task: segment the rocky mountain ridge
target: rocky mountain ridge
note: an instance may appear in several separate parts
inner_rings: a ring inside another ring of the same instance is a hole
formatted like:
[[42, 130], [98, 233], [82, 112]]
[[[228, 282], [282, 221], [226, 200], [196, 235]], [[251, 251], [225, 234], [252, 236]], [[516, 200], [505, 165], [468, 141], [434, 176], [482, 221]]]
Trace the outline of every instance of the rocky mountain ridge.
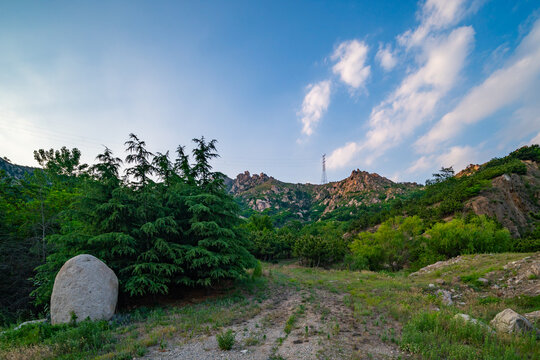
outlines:
[[238, 175], [233, 181], [228, 191], [239, 200], [240, 204], [255, 212], [261, 212], [267, 210], [273, 214], [280, 213], [287, 216], [304, 220], [313, 220], [340, 208], [350, 208], [380, 203], [421, 187], [415, 183], [396, 183], [375, 173], [371, 173], [357, 169], [352, 171], [350, 176], [340, 181], [317, 185], [313, 184], [295, 184], [282, 182], [263, 173], [252, 175], [247, 171]]

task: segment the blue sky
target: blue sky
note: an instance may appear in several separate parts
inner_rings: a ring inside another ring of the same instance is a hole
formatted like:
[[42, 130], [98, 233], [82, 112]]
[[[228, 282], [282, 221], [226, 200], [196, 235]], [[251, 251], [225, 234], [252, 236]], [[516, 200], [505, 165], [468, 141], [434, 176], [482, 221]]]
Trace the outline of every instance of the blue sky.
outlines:
[[253, 173], [264, 172], [283, 181], [319, 183], [321, 176], [321, 154], [327, 153], [328, 180], [341, 180], [357, 167], [399, 181], [423, 181], [441, 166], [453, 166], [457, 171], [472, 162], [478, 163], [506, 154], [521, 145], [540, 142], [540, 4], [535, 0], [509, 1], [503, 0], [353, 1], [104, 1], [0, 2], [0, 154], [19, 164], [34, 165], [32, 150], [40, 148], [78, 147], [88, 163], [106, 146], [123, 156], [123, 143], [131, 131], [145, 139], [151, 151], [174, 150], [178, 144], [190, 146], [192, 137], [217, 138], [220, 156], [214, 167], [232, 177], [246, 169]]

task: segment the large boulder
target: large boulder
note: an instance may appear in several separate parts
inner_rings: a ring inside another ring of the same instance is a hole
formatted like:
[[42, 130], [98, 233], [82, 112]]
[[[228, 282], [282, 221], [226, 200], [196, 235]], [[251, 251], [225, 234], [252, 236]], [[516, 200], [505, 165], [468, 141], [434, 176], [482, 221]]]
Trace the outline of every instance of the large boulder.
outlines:
[[513, 310], [508, 308], [497, 314], [494, 318], [489, 324], [499, 332], [510, 333], [523, 333], [535, 331], [535, 330], [531, 323], [524, 317], [519, 314]]
[[96, 320], [110, 320], [114, 314], [118, 296], [118, 280], [114, 272], [104, 263], [92, 255], [83, 254], [73, 257], [64, 264], [57, 275], [54, 284], [51, 300], [51, 324], [67, 323], [72, 320], [72, 314], [75, 314], [77, 322], [87, 319]]

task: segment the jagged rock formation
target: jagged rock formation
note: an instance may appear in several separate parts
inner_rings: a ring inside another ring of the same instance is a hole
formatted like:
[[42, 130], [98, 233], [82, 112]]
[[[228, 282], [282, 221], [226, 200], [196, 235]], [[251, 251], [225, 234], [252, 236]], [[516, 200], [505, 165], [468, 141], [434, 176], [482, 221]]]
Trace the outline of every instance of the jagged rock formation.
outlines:
[[527, 173], [523, 175], [513, 174], [504, 174], [491, 180], [491, 187], [482, 191], [479, 195], [469, 200], [465, 205], [465, 209], [472, 211], [479, 215], [483, 214], [495, 218], [504, 226], [509, 229], [514, 237], [518, 237], [522, 234], [532, 229], [531, 214], [537, 214], [540, 210], [540, 170], [538, 165], [535, 161], [523, 160], [527, 168]]
[[416, 183], [395, 183], [388, 179], [379, 175], [357, 170], [353, 171], [349, 177], [343, 180], [322, 185], [306, 184], [292, 184], [279, 181], [263, 173], [252, 175], [247, 171], [238, 175], [231, 185], [229, 192], [235, 196], [243, 205], [252, 210], [259, 212], [270, 209], [275, 213], [280, 212], [299, 219], [312, 220], [331, 212], [339, 208], [354, 208], [359, 206], [379, 203], [418, 188]]

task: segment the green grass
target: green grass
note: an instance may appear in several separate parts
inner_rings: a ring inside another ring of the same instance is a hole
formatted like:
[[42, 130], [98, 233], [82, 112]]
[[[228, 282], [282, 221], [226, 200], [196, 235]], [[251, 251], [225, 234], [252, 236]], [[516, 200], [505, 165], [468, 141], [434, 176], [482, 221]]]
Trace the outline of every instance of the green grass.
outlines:
[[223, 332], [217, 333], [216, 338], [219, 348], [226, 351], [231, 350], [235, 342], [235, 333], [230, 329], [228, 330]]
[[[507, 299], [499, 298], [495, 294], [480, 298], [472, 294], [474, 301], [468, 301], [466, 309], [457, 309], [454, 305], [440, 312], [430, 311], [431, 308], [440, 307], [440, 299], [427, 285], [440, 277], [450, 284], [457, 278], [461, 278], [461, 284], [455, 284], [460, 292], [460, 286], [470, 284], [491, 271], [501, 270], [505, 264], [525, 257], [532, 254], [517, 254], [505, 253], [501, 254], [469, 255], [463, 257], [463, 261], [443, 268], [432, 273], [411, 277], [405, 272], [392, 273], [361, 271], [325, 270], [313, 268], [305, 268], [279, 264], [270, 267], [275, 280], [285, 283], [293, 283], [300, 288], [318, 288], [348, 294], [343, 301], [353, 309], [355, 317], [359, 324], [365, 324], [366, 320], [382, 313], [402, 325], [391, 332], [382, 332], [381, 340], [399, 343], [403, 349], [427, 359], [449, 358], [454, 359], [531, 359], [540, 358], [540, 347], [534, 337], [521, 337], [489, 333], [485, 328], [469, 324], [463, 325], [452, 318], [458, 312], [465, 312], [485, 323], [489, 322], [497, 313], [509, 307], [520, 313], [524, 313], [540, 309], [540, 296], [521, 296]], [[473, 286], [473, 290], [487, 291], [485, 286], [478, 287]]]
[[143, 356], [150, 346], [166, 347], [171, 337], [189, 338], [202, 334], [211, 334], [239, 319], [255, 316], [260, 310], [259, 302], [267, 297], [267, 282], [264, 277], [239, 283], [237, 290], [221, 297], [179, 307], [157, 307], [151, 308], [141, 307], [129, 313], [118, 314], [112, 322], [98, 322], [84, 321], [77, 324], [53, 325], [46, 323], [28, 325], [19, 330], [8, 329], [0, 337], [0, 359], [131, 359], [135, 356]]

